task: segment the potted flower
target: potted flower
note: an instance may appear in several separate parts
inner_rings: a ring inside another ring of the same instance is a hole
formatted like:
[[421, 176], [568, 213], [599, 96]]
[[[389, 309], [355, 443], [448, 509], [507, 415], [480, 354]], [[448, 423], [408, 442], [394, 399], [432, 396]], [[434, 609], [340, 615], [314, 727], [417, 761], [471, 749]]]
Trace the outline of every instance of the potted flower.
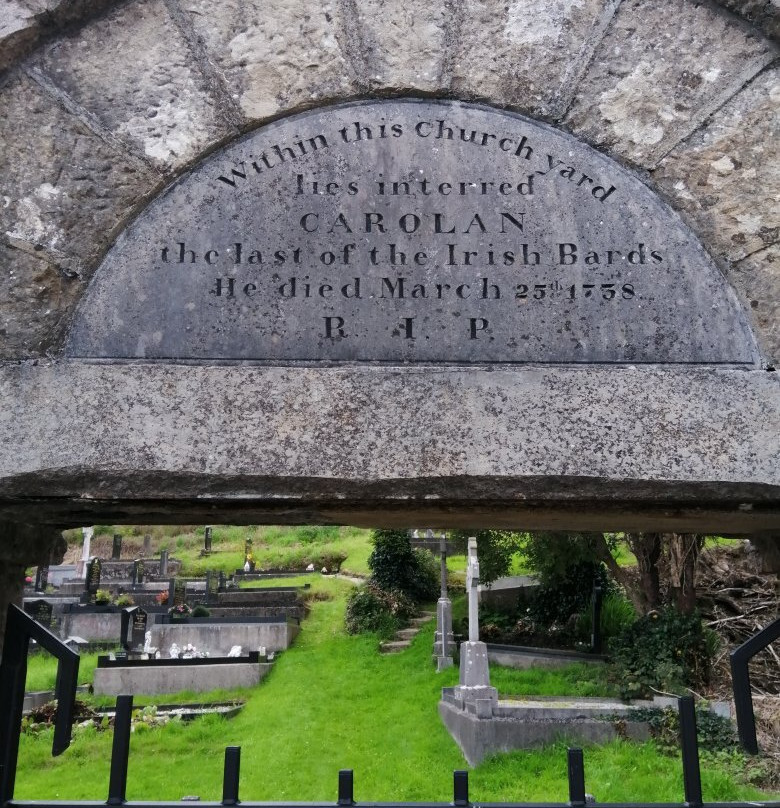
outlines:
[[191, 608], [185, 603], [181, 603], [170, 608], [168, 612], [172, 622], [181, 622], [187, 620], [191, 614]]

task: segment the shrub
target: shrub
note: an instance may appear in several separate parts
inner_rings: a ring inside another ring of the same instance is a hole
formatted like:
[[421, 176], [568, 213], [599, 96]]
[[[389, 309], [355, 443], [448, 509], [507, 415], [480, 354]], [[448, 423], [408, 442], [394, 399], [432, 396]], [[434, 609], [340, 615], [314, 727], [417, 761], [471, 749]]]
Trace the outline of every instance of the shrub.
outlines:
[[[736, 751], [738, 747], [735, 729], [731, 721], [710, 711], [706, 703], [698, 703], [696, 707], [697, 736], [700, 749], [710, 752], [721, 752]], [[671, 706], [663, 709], [653, 708], [637, 711], [637, 718], [647, 722], [652, 736], [661, 750], [667, 754], [678, 755], [680, 748], [680, 729], [679, 710]]]
[[547, 578], [532, 595], [530, 602], [530, 611], [535, 620], [544, 625], [566, 624], [572, 617], [590, 611], [594, 583], [607, 592], [609, 587], [609, 580], [605, 567], [599, 562], [581, 560], [565, 568], [560, 572]]
[[409, 572], [410, 596], [417, 601], [424, 601], [437, 600], [440, 593], [440, 567], [432, 553], [425, 549], [413, 549], [414, 563]]
[[195, 618], [200, 617], [210, 617], [210, 610], [202, 604], [198, 604], [192, 609], [191, 616]]
[[390, 636], [415, 614], [414, 603], [400, 590], [387, 590], [371, 583], [353, 589], [348, 598], [345, 616], [345, 626], [348, 633], [353, 634], [368, 632], [376, 632], [383, 636]]
[[111, 603], [111, 594], [109, 590], [102, 589], [98, 589], [95, 594], [95, 605], [107, 605]]
[[409, 537], [405, 530], [375, 530], [372, 535], [374, 549], [368, 558], [368, 565], [372, 573], [372, 582], [384, 590], [399, 590], [415, 601], [436, 600], [439, 590], [439, 575], [435, 559], [428, 551], [412, 549]]
[[713, 632], [704, 628], [698, 614], [685, 615], [672, 608], [661, 611], [653, 611], [637, 620], [610, 643], [610, 649], [613, 659], [613, 672], [624, 698], [634, 698], [650, 695], [653, 690], [681, 694], [688, 688], [697, 689], [708, 684], [712, 663], [717, 647], [717, 639]]
[[373, 580], [377, 586], [385, 590], [396, 589], [406, 590], [406, 586], [408, 571], [414, 564], [414, 558], [409, 537], [404, 530], [380, 530], [373, 531], [372, 536], [373, 549], [368, 559], [368, 566], [371, 571]]
[[131, 595], [127, 593], [122, 593], [116, 597], [114, 602], [116, 606], [123, 608], [128, 607], [134, 605], [134, 601]]
[[590, 611], [593, 586], [599, 585], [606, 596], [615, 592], [615, 586], [609, 578], [605, 567], [598, 558], [595, 544], [600, 535], [587, 533], [540, 532], [527, 535], [523, 548], [529, 566], [538, 577], [539, 587], [531, 599], [530, 606], [532, 617], [542, 625], [565, 625]]
[[[607, 593], [603, 601], [602, 606], [600, 623], [602, 640], [608, 641], [617, 636], [630, 627], [637, 618], [636, 610], [631, 602], [627, 600], [625, 596], [617, 592]], [[583, 637], [591, 636], [592, 612], [590, 608], [582, 612], [577, 624], [578, 632]]]

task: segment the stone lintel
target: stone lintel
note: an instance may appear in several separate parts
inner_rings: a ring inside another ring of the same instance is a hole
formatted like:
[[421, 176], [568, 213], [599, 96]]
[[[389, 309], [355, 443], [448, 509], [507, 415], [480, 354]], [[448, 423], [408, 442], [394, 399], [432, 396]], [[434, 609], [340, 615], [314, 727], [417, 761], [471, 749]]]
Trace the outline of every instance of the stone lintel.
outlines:
[[0, 364], [0, 396], [7, 403], [0, 415], [0, 504], [7, 519], [70, 526], [99, 523], [177, 523], [184, 517], [205, 522], [350, 524], [371, 526], [506, 527], [534, 529], [645, 530], [746, 534], [780, 529], [780, 472], [776, 448], [780, 417], [777, 374], [758, 371], [640, 367], [423, 368], [218, 366], [57, 361]]

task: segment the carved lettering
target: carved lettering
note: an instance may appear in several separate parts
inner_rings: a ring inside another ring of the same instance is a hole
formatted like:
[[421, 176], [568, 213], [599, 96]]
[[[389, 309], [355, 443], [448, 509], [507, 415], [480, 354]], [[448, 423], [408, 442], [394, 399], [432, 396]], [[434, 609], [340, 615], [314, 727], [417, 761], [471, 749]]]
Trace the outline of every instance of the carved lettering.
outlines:
[[228, 145], [167, 188], [118, 240], [97, 273], [68, 342], [68, 356], [215, 360], [477, 363], [549, 362], [750, 363], [757, 354], [745, 319], [719, 272], [683, 224], [640, 180], [571, 136], [513, 114], [461, 102], [388, 100], [356, 102], [310, 111], [261, 128]]

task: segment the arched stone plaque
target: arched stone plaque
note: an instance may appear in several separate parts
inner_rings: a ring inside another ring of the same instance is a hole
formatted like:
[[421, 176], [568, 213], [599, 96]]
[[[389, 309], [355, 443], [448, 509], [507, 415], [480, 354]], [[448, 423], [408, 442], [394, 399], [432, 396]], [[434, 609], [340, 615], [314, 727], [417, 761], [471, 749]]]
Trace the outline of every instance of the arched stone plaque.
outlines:
[[755, 363], [759, 356], [743, 310], [716, 266], [679, 217], [634, 175], [569, 135], [522, 117], [482, 106], [451, 101], [395, 100], [352, 103], [308, 112], [267, 125], [212, 155], [158, 197], [118, 239], [99, 268], [80, 307], [66, 350], [73, 357], [220, 360], [499, 363]]

